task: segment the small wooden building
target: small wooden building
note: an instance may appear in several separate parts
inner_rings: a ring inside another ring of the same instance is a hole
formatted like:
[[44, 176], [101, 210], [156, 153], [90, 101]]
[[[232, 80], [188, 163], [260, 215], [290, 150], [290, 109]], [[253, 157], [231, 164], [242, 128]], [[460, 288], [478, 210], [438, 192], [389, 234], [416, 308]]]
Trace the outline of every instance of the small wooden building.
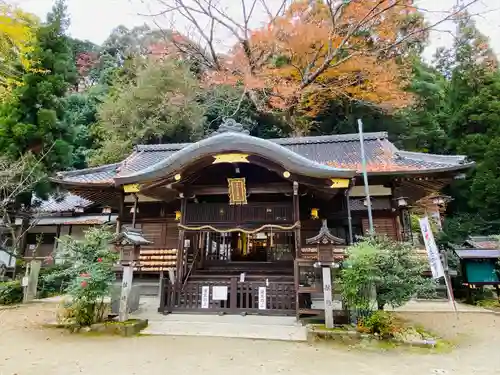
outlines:
[[107, 224], [116, 225], [117, 213], [112, 213], [112, 208], [69, 193], [59, 197], [53, 196], [46, 200], [34, 200], [33, 205], [33, 213], [26, 228], [21, 228], [22, 224], [22, 219], [16, 219], [16, 223], [20, 231], [25, 232], [23, 244], [24, 248], [23, 254], [25, 259], [35, 259], [43, 261], [51, 257], [57, 249], [59, 243], [58, 239], [68, 235], [78, 239], [82, 239], [86, 230], [93, 226]]
[[469, 286], [479, 286], [492, 285], [498, 287], [500, 284], [499, 274], [500, 276], [500, 268], [498, 263], [500, 258], [500, 243], [496, 238], [487, 236], [471, 236], [465, 242], [463, 248], [454, 250], [460, 260], [461, 269], [464, 282]]
[[[138, 199], [136, 222], [144, 237], [153, 243], [142, 247], [136, 271], [144, 275], [167, 275], [167, 271], [175, 270], [174, 284], [163, 276], [160, 312], [209, 312], [277, 314], [299, 314], [310, 310], [308, 298], [298, 298], [302, 288], [312, 288], [301, 276], [300, 267], [317, 263], [317, 254], [306, 241], [320, 233], [323, 218], [331, 235], [340, 246], [333, 246], [330, 253], [322, 247], [321, 260], [342, 256], [342, 248], [368, 230], [368, 218], [361, 175], [360, 142], [357, 134], [275, 139], [267, 140], [253, 137], [244, 132], [241, 125], [229, 119], [213, 135], [196, 143], [147, 145], [137, 146], [131, 155], [119, 163], [76, 171], [59, 173], [53, 180], [73, 194], [103, 206], [110, 206], [118, 218], [118, 226], [132, 223], [131, 208]], [[403, 197], [410, 201], [415, 201], [442, 188], [473, 165], [463, 156], [446, 156], [400, 151], [390, 142], [386, 133], [367, 133], [364, 139], [375, 230], [397, 240], [407, 239], [409, 228], [400, 221], [401, 209], [396, 198]]]

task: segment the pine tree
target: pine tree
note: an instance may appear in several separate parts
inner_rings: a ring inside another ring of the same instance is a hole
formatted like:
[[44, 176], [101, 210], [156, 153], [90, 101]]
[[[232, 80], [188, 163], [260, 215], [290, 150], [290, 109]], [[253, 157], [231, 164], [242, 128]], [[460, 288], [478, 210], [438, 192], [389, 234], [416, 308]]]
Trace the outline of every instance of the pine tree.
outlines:
[[25, 71], [22, 77], [22, 85], [14, 90], [11, 99], [0, 108], [0, 152], [11, 157], [16, 158], [23, 154], [30, 152], [40, 156], [45, 155], [42, 161], [45, 172], [50, 173], [57, 170], [65, 169], [72, 166], [72, 144], [75, 134], [63, 119], [65, 107], [65, 96], [69, 88], [75, 84], [76, 76], [75, 64], [70, 47], [69, 40], [65, 33], [69, 21], [66, 15], [66, 6], [64, 0], [58, 0], [49, 14], [45, 23], [40, 26], [36, 34], [36, 41], [32, 55], [32, 60], [36, 62], [36, 68]]

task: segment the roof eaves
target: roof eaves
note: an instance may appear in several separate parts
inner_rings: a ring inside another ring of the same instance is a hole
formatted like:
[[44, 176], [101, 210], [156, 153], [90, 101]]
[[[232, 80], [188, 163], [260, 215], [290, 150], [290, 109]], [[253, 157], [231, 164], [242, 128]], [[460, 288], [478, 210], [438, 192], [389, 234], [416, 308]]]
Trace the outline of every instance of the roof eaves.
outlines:
[[115, 185], [114, 180], [115, 179], [96, 180], [94, 181], [90, 180], [82, 181], [78, 181], [66, 180], [54, 177], [50, 177], [49, 180], [62, 186], [81, 187], [87, 187], [91, 185], [95, 187], [108, 187], [113, 186]]
[[[368, 175], [378, 176], [387, 175], [387, 176], [394, 175], [412, 175], [425, 174], [446, 172], [450, 172], [469, 169], [475, 165], [475, 162], [471, 162], [469, 163], [450, 166], [446, 166], [437, 168], [432, 168], [410, 169], [404, 169], [392, 171], [374, 171], [372, 172], [368, 171]], [[358, 173], [359, 176], [362, 173]]]
[[412, 159], [412, 160], [429, 162], [445, 164], [465, 164], [468, 158], [464, 155], [441, 155], [424, 153], [407, 151], [398, 151], [396, 152], [396, 156], [405, 159]]
[[66, 177], [70, 177], [78, 175], [78, 176], [95, 173], [111, 170], [115, 167], [115, 169], [121, 165], [121, 161], [120, 163], [107, 164], [102, 166], [94, 167], [78, 170], [67, 171], [57, 172], [56, 176], [60, 179]]

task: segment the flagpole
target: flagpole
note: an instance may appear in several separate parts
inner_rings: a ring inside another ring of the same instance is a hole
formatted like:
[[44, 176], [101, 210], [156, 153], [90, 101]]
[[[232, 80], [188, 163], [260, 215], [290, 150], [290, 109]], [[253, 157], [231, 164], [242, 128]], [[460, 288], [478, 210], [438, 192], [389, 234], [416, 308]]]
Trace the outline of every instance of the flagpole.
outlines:
[[365, 154], [364, 146], [363, 127], [362, 119], [358, 119], [358, 125], [360, 144], [361, 156], [362, 172], [364, 181], [364, 185], [368, 215], [369, 225], [370, 234], [374, 234], [374, 228], [372, 212], [372, 208], [368, 182], [366, 161]]

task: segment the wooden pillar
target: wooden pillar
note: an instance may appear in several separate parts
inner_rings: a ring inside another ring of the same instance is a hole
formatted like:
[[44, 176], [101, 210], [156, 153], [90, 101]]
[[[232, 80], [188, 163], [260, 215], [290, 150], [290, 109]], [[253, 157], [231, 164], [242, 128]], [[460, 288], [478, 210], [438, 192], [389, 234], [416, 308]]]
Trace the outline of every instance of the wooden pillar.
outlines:
[[[293, 184], [293, 210], [294, 224], [299, 222], [299, 226], [294, 230], [295, 244], [295, 259], [299, 258], [301, 249], [301, 238], [300, 217], [299, 194], [299, 186], [298, 182], [294, 181]], [[296, 319], [299, 320], [299, 311], [300, 307], [299, 302], [299, 295], [298, 291], [299, 285], [299, 267], [295, 265], [294, 270], [294, 282], [296, 290], [295, 291], [296, 315]]]
[[21, 224], [19, 231], [19, 235], [20, 237], [18, 241], [19, 241], [19, 248], [20, 250], [17, 255], [21, 257], [25, 257], [27, 254], [26, 255], [27, 241], [27, 237], [29, 230], [28, 231], [30, 224], [30, 219], [28, 218], [23, 218]]
[[[176, 279], [179, 284], [182, 280], [183, 276], [184, 263], [186, 262], [184, 251], [184, 245], [185, 231], [181, 228], [179, 228], [178, 252], [178, 256], [176, 270], [177, 272]], [[181, 200], [180, 211], [181, 213], [180, 224], [185, 225], [185, 215], [186, 211], [187, 201], [184, 195], [182, 195]]]
[[125, 198], [125, 194], [123, 190], [121, 190], [119, 196], [119, 211], [117, 221], [116, 232], [119, 233], [122, 231], [122, 227], [125, 217], [125, 203], [124, 205]]
[[352, 216], [350, 206], [350, 189], [351, 188], [347, 189], [345, 193], [346, 199], [346, 206], [348, 222], [349, 246], [350, 245], [352, 245], [354, 241], [353, 240], [353, 239]]
[[293, 208], [294, 224], [299, 222], [299, 226], [294, 230], [295, 232], [295, 247], [296, 257], [300, 254], [301, 240], [300, 220], [299, 191], [299, 186], [298, 182], [294, 181], [293, 184]]

